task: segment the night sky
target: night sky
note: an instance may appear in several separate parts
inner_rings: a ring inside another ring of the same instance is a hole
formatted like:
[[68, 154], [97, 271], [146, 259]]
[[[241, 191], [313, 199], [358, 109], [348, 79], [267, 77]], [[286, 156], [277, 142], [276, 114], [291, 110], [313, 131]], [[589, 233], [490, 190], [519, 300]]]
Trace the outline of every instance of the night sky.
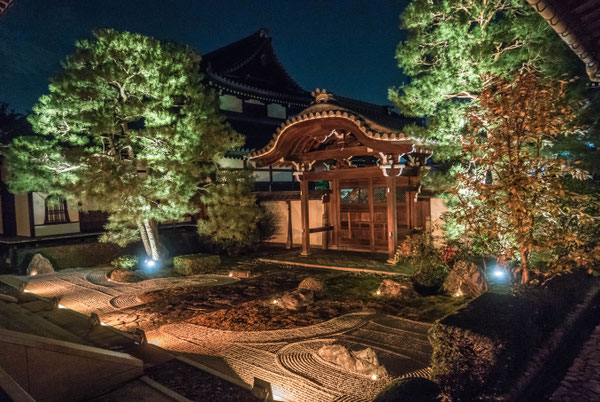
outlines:
[[107, 27], [136, 32], [191, 45], [201, 53], [206, 53], [246, 36], [265, 26], [273, 38], [273, 46], [281, 62], [294, 79], [305, 89], [325, 88], [332, 93], [380, 104], [387, 104], [387, 88], [402, 83], [403, 77], [394, 60], [395, 47], [404, 36], [399, 29], [399, 15], [409, 0], [217, 0], [61, 0], [14, 0], [14, 4], [0, 19], [0, 100], [21, 113], [30, 109], [40, 95], [46, 92], [49, 78], [60, 68], [60, 61], [74, 49], [74, 42], [78, 39], [89, 37], [94, 28]]

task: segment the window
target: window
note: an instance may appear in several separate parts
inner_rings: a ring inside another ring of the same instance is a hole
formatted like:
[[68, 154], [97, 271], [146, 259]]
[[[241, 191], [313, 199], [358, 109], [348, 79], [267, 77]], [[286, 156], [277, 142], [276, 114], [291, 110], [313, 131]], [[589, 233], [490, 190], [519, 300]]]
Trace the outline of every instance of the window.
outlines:
[[340, 200], [342, 204], [346, 204], [367, 203], [368, 201], [368, 189], [364, 188], [342, 188], [340, 191]]
[[55, 224], [66, 223], [70, 222], [67, 208], [67, 204], [65, 199], [59, 199], [50, 197], [46, 197], [45, 202], [45, 224]]
[[286, 108], [283, 106], [279, 104], [273, 103], [267, 105], [267, 113], [269, 117], [282, 119], [286, 119]]
[[237, 112], [242, 113], [242, 100], [234, 96], [226, 94], [219, 97], [220, 105], [220, 109], [227, 111]]

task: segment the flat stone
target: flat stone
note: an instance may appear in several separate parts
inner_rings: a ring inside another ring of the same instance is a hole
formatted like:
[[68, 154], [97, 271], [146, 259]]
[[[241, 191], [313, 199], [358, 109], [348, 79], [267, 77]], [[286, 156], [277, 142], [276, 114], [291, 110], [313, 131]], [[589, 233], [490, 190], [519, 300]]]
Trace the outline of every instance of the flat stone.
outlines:
[[314, 303], [314, 292], [310, 291], [298, 291], [285, 293], [281, 298], [278, 303], [282, 308], [290, 310], [296, 310], [305, 307]]
[[12, 296], [3, 294], [0, 294], [0, 301], [2, 301], [12, 303], [17, 303], [18, 301], [18, 299]]
[[234, 270], [231, 270], [229, 273], [229, 277], [240, 278], [248, 278], [252, 276], [252, 272], [251, 270], [243, 269], [238, 269]]

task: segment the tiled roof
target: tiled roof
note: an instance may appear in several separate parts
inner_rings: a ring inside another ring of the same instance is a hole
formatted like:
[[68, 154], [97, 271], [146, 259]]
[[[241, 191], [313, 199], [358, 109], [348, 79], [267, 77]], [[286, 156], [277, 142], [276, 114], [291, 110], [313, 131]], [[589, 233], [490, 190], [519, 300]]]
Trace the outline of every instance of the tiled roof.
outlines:
[[273, 153], [277, 147], [278, 142], [282, 137], [285, 131], [294, 126], [311, 120], [328, 119], [340, 119], [349, 121], [356, 126], [364, 136], [381, 143], [398, 144], [414, 144], [413, 152], [429, 154], [430, 151], [417, 145], [415, 140], [404, 135], [403, 128], [407, 125], [418, 121], [403, 117], [388, 108], [346, 98], [337, 98], [324, 90], [313, 92], [316, 102], [295, 116], [285, 121], [276, 131], [271, 141], [261, 149], [250, 153], [251, 158], [259, 158]]
[[289, 98], [298, 102], [310, 102], [310, 95], [296, 83], [282, 66], [275, 54], [272, 45], [272, 40], [266, 29], [261, 29], [247, 37], [204, 55], [202, 61], [203, 69], [209, 80], [216, 84], [223, 84], [228, 87], [247, 92], [256, 92], [265, 96]]
[[536, 10], [551, 26], [585, 64], [588, 75], [591, 81], [600, 83], [600, 0], [527, 0]]

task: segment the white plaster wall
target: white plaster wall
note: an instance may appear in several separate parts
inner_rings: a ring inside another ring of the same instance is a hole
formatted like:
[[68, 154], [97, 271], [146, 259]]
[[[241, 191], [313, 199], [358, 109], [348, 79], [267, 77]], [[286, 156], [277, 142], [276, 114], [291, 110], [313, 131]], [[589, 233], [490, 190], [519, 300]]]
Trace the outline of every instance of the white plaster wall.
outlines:
[[22, 236], [31, 237], [30, 228], [29, 210], [28, 203], [28, 194], [16, 194], [15, 197], [15, 211], [16, 219], [17, 235]]
[[80, 222], [70, 222], [72, 223], [57, 224], [47, 225], [35, 226], [35, 237], [42, 236], [55, 235], [76, 233], [80, 232]]
[[[284, 201], [273, 201], [264, 203], [269, 210], [274, 213], [277, 218], [277, 224], [278, 226], [276, 235], [268, 241], [276, 243], [287, 243], [287, 232], [288, 214], [287, 203]], [[294, 246], [299, 246], [302, 242], [302, 228], [301, 219], [300, 200], [291, 202], [292, 220], [292, 237]], [[309, 220], [310, 228], [322, 227], [322, 218], [324, 206], [321, 200], [309, 200]], [[314, 233], [310, 235], [310, 239], [311, 245], [320, 246], [323, 238], [326, 234], [326, 232]]]
[[444, 232], [442, 228], [443, 221], [441, 217], [447, 210], [443, 200], [440, 198], [430, 198], [431, 217], [431, 221], [433, 229], [433, 234], [434, 242], [436, 246], [441, 245], [444, 236]]

